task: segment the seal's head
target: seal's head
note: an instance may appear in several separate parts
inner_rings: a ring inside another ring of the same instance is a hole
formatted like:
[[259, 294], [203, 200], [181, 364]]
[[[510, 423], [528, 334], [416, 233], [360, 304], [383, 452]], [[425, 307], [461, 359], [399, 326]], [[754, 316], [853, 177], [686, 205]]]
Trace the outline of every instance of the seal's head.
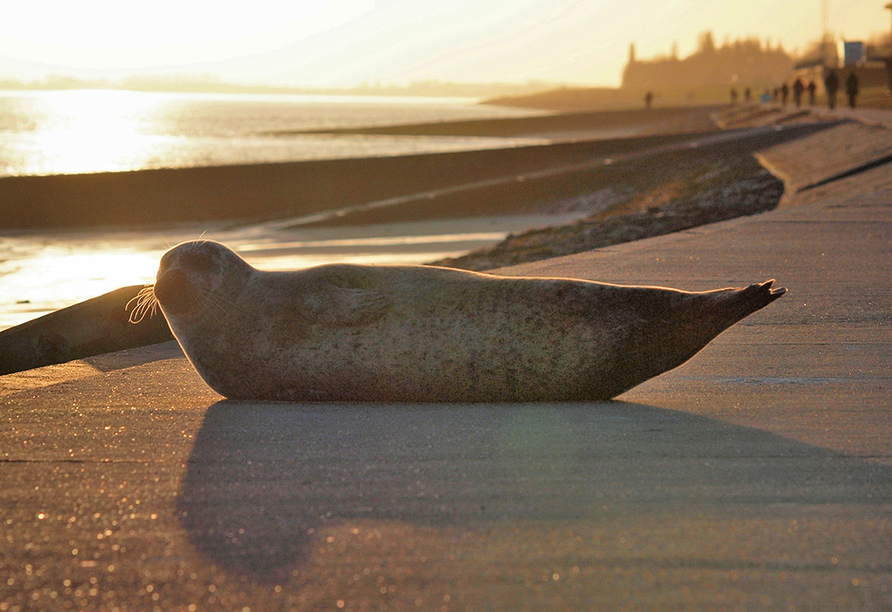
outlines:
[[175, 318], [183, 321], [201, 319], [233, 303], [244, 287], [253, 268], [233, 251], [219, 243], [211, 241], [194, 241], [180, 244], [166, 252], [161, 259], [153, 292], [168, 320]]

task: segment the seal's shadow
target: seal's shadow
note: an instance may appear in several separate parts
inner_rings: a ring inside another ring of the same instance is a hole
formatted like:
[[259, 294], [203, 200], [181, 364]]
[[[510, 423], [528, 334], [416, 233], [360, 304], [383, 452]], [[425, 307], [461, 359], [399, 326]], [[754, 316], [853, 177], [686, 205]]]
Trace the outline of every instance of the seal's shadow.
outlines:
[[632, 507], [736, 503], [875, 503], [892, 491], [892, 470], [757, 430], [690, 414], [627, 403], [530, 405], [313, 405], [221, 401], [210, 408], [198, 434], [178, 503], [181, 520], [196, 548], [223, 569], [269, 581], [307, 560], [314, 532], [331, 522], [355, 519], [393, 519], [428, 526], [458, 523], [469, 526], [515, 519], [586, 519]]

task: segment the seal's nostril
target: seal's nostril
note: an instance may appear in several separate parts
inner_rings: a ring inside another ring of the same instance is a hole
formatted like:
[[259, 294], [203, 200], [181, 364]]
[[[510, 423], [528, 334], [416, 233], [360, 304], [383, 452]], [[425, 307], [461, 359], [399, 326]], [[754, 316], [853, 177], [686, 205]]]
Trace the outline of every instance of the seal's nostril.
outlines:
[[190, 285], [188, 280], [183, 272], [177, 268], [159, 271], [154, 288], [155, 295], [163, 307], [170, 308], [175, 308], [179, 302], [183, 302], [183, 297], [187, 295], [190, 289]]

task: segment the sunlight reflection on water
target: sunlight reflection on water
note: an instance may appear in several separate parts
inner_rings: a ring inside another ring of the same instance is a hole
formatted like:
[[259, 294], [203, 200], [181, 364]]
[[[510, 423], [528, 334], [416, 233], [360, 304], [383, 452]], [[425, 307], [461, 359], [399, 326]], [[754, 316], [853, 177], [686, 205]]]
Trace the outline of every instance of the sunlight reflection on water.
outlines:
[[348, 96], [310, 96], [206, 94], [79, 90], [75, 91], [0, 92], [0, 176], [78, 173], [324, 159], [381, 156], [504, 147], [541, 143], [543, 139], [304, 134], [288, 133], [304, 130], [456, 119], [529, 115], [537, 112], [484, 106], [465, 100], [352, 98]]

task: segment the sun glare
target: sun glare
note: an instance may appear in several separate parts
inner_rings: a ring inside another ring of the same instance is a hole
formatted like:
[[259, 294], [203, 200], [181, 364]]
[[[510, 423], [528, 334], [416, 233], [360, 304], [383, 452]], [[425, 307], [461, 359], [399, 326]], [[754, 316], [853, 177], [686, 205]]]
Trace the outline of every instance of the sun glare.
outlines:
[[116, 0], [82, 0], [74, 2], [14, 2], [4, 7], [3, 19], [0, 23], [0, 55], [50, 64], [103, 70], [107, 69], [181, 65], [241, 56], [277, 49], [306, 37], [329, 30], [373, 9], [374, 0], [331, 0], [323, 1], [297, 0], [285, 3], [271, 0], [257, 0], [251, 3], [250, 10], [232, 10], [196, 0], [157, 0], [150, 6]]
[[73, 295], [73, 289], [83, 299], [99, 295], [123, 286], [151, 282], [157, 270], [158, 257], [144, 252], [112, 251], [97, 250], [93, 252], [70, 253], [65, 249], [45, 248], [37, 258], [29, 259], [14, 273], [3, 277], [3, 283], [13, 283], [17, 288], [17, 292], [32, 300], [39, 299], [53, 300], [55, 294], [62, 298]]
[[141, 160], [150, 156], [158, 138], [146, 133], [146, 123], [157, 100], [153, 95], [138, 92], [77, 90], [52, 92], [43, 95], [44, 107], [35, 130], [29, 135], [27, 144], [31, 149], [31, 166], [21, 168], [21, 173], [30, 174], [59, 173], [82, 173], [109, 170], [129, 170], [137, 166]]
[[152, 283], [157, 269], [160, 253], [119, 250], [104, 250], [101, 244], [88, 249], [78, 249], [74, 252], [64, 247], [48, 247], [41, 249], [38, 255], [33, 258], [6, 260], [0, 266], [0, 329], [27, 321], [49, 309], [62, 308], [125, 286]]

